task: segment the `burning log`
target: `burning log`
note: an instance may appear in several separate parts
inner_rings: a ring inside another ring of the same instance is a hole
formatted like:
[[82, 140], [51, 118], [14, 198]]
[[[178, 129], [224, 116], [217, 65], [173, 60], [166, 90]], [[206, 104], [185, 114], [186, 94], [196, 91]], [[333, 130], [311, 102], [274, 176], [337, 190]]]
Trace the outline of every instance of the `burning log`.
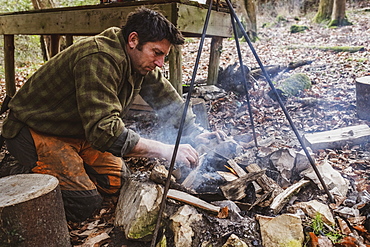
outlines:
[[248, 185], [253, 181], [254, 181], [263, 175], [265, 171], [261, 169], [261, 171], [249, 173], [237, 179], [220, 186], [220, 188], [226, 198], [230, 200], [240, 200], [247, 196], [245, 191]]
[[[270, 193], [270, 199], [264, 202], [262, 206], [268, 206], [275, 197], [284, 191], [276, 182], [265, 174], [262, 174], [261, 177], [257, 178], [256, 181], [257, 184], [262, 187], [262, 188], [266, 193]], [[251, 164], [246, 167], [247, 172], [257, 172], [261, 171], [261, 168], [256, 164]]]
[[1, 178], [0, 181], [0, 246], [16, 246], [20, 247], [35, 246], [71, 246], [63, 205], [62, 196], [60, 191], [58, 179], [50, 175], [38, 174], [20, 174]]

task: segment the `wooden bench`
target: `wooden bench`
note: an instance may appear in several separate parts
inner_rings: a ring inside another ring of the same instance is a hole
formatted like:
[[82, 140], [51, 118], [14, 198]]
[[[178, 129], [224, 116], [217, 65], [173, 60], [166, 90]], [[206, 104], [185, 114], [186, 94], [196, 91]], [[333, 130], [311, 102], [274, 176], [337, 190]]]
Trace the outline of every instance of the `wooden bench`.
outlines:
[[[14, 35], [51, 35], [51, 56], [59, 52], [59, 44], [60, 36], [66, 35], [67, 45], [71, 45], [73, 41], [73, 36], [85, 36], [97, 34], [109, 27], [116, 26], [120, 27], [125, 24], [126, 16], [140, 6], [144, 6], [158, 10], [162, 13], [182, 32], [185, 37], [200, 37], [203, 28], [208, 6], [193, 2], [179, 0], [171, 1], [158, 0], [154, 1], [132, 1], [76, 7], [57, 8], [0, 14], [0, 34], [4, 35], [4, 60], [6, 87], [7, 95], [12, 96], [16, 93], [15, 80], [15, 68], [14, 53], [15, 49], [14, 40]], [[220, 49], [222, 42], [222, 38], [231, 37], [232, 29], [229, 13], [225, 10], [218, 10], [214, 9], [211, 14], [207, 31], [207, 37], [212, 37], [209, 69], [207, 83], [214, 84], [217, 80], [219, 63]], [[169, 56], [170, 70], [170, 80], [180, 94], [182, 92], [182, 78], [181, 49], [172, 49]]]

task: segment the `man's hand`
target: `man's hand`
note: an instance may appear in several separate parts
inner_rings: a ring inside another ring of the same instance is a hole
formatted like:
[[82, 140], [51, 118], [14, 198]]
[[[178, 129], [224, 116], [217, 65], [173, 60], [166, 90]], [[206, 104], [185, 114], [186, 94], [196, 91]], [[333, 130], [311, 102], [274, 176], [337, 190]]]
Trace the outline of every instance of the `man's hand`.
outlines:
[[[174, 149], [174, 145], [165, 144], [161, 142], [143, 138], [140, 138], [139, 141], [133, 149], [125, 156], [138, 157], [166, 158], [169, 161], [171, 161]], [[176, 162], [183, 165], [186, 165], [190, 167], [197, 167], [199, 160], [199, 156], [197, 151], [189, 144], [181, 144], [179, 146], [176, 158]]]

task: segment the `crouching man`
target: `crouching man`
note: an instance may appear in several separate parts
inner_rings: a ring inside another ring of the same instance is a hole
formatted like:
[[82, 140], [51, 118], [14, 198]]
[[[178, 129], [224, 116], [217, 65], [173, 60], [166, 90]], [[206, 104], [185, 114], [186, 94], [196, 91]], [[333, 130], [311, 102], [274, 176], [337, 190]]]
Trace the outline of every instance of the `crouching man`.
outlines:
[[[67, 218], [72, 221], [81, 221], [92, 215], [94, 211], [100, 207], [102, 200], [101, 194], [118, 194], [124, 180], [130, 173], [122, 158], [127, 156], [138, 157], [157, 157], [171, 160], [174, 146], [157, 141], [143, 138], [132, 130], [126, 128], [122, 119], [136, 95], [140, 94], [155, 110], [172, 109], [166, 112], [165, 119], [170, 119], [174, 126], [179, 126], [184, 103], [182, 98], [162, 75], [158, 67], [163, 67], [165, 57], [169, 52], [172, 45], [183, 45], [184, 39], [180, 32], [160, 13], [145, 8], [141, 8], [128, 16], [126, 25], [121, 28], [112, 27], [95, 36], [81, 40], [55, 56], [34, 73], [14, 96], [9, 104], [10, 111], [3, 125], [2, 133], [9, 151], [21, 164], [33, 172], [53, 175], [59, 179]], [[180, 144], [176, 161], [189, 166], [196, 166], [198, 162], [198, 153], [190, 144]], [[194, 133], [197, 129], [194, 123], [194, 114], [189, 110], [186, 120], [184, 134]]]

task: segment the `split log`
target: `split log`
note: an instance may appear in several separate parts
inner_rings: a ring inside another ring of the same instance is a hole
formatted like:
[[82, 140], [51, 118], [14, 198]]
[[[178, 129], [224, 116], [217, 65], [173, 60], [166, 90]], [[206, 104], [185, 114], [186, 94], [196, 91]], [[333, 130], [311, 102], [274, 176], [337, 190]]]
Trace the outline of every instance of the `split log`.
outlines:
[[[256, 183], [267, 193], [271, 193], [270, 199], [264, 202], [261, 206], [268, 206], [276, 196], [284, 191], [276, 182], [265, 174], [262, 175], [262, 176], [256, 179]], [[257, 172], [261, 171], [261, 168], [256, 164], [251, 164], [246, 167], [247, 172]]]
[[270, 207], [273, 211], [274, 214], [278, 214], [281, 210], [286, 204], [292, 196], [296, 193], [303, 187], [307, 185], [307, 184], [311, 182], [308, 180], [302, 180], [298, 182], [289, 187], [283, 192], [276, 196], [270, 206]]
[[220, 186], [220, 188], [226, 198], [230, 200], [240, 200], [247, 196], [245, 191], [248, 185], [253, 181], [254, 181], [263, 175], [265, 171], [261, 170], [262, 171], [249, 173], [237, 179]]
[[370, 120], [370, 76], [364, 76], [366, 77], [361, 77], [356, 79], [356, 106], [357, 114], [360, 119], [369, 120]]
[[221, 209], [220, 207], [214, 205], [200, 199], [184, 192], [176, 190], [170, 189], [168, 191], [167, 197], [178, 201], [183, 202], [196, 207], [215, 213], [219, 213]]
[[130, 177], [121, 188], [119, 198], [115, 212], [115, 219], [114, 226], [122, 229], [125, 235], [126, 239], [130, 239], [144, 241], [150, 241], [155, 227], [161, 202], [163, 195], [163, 190], [162, 186], [155, 183], [139, 177]]
[[339, 148], [347, 144], [355, 145], [356, 144], [360, 144], [366, 142], [370, 139], [370, 127], [365, 124], [363, 125], [351, 126], [329, 131], [313, 133], [311, 134], [306, 134], [303, 136], [303, 140], [307, 146], [311, 147], [311, 149], [315, 151], [321, 149], [334, 149]]
[[50, 175], [40, 174], [21, 174], [17, 175], [9, 176], [0, 179], [0, 246], [15, 246], [19, 247], [38, 246], [53, 246], [58, 247], [63, 246], [71, 246], [65, 213], [63, 205], [62, 196], [60, 191], [58, 179]]

